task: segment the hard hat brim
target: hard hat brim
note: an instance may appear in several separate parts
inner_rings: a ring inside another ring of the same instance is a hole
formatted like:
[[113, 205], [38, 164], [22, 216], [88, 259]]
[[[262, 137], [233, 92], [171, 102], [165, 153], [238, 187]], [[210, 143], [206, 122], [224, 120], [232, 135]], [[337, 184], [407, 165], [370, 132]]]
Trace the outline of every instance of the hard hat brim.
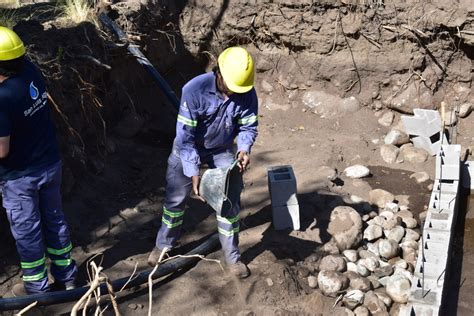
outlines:
[[245, 93], [249, 91], [253, 88], [254, 76], [254, 74], [250, 75], [252, 76], [248, 78], [247, 82], [248, 83], [241, 86], [234, 84], [233, 84], [231, 80], [226, 80], [226, 75], [223, 73], [221, 73], [223, 78], [226, 85], [229, 90], [235, 93]]
[[16, 59], [22, 56], [26, 53], [26, 50], [23, 44], [22, 42], [22, 44], [15, 47], [14, 48], [7, 51], [0, 51], [0, 60], [3, 61], [7, 61]]

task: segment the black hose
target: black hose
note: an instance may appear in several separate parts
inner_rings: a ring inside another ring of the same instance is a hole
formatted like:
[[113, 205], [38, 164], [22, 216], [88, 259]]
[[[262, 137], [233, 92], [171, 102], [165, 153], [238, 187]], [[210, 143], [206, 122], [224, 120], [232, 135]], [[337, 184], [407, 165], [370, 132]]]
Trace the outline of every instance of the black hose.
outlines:
[[[137, 45], [130, 43], [127, 48], [128, 50], [137, 60], [149, 73], [155, 80], [158, 84], [172, 106], [177, 109], [179, 108], [179, 101], [174, 92], [171, 88], [166, 81], [154, 67], [151, 63], [139, 49]], [[99, 14], [99, 20], [117, 36], [120, 41], [126, 42], [130, 42], [127, 36], [119, 26], [113, 21], [104, 13]]]
[[[64, 303], [78, 300], [88, 291], [89, 287], [82, 287], [71, 290], [51, 292], [46, 293], [29, 295], [20, 297], [0, 298], [0, 311], [17, 310], [21, 309], [37, 301], [37, 306], [43, 306]], [[199, 260], [199, 258], [193, 257], [189, 258], [181, 257], [161, 264], [153, 276], [153, 279], [159, 278], [165, 276], [181, 269]], [[190, 251], [187, 255], [207, 255], [217, 248], [219, 244], [218, 234], [216, 233], [209, 238], [197, 247]], [[126, 289], [140, 285], [148, 281], [148, 277], [152, 270], [152, 268], [139, 274], [130, 281], [125, 288]], [[126, 277], [114, 281], [111, 283], [114, 291], [118, 291], [126, 284], [130, 277]], [[101, 295], [108, 294], [106, 284], [102, 284], [100, 288]]]

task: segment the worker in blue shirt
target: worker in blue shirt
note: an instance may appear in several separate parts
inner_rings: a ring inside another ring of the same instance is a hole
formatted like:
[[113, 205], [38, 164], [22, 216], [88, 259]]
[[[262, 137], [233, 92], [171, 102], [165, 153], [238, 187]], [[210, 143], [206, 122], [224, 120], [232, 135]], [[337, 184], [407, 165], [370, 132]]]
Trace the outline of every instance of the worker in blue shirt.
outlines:
[[[59, 149], [48, 103], [48, 97], [43, 79], [39, 71], [25, 56], [24, 44], [15, 32], [5, 27], [0, 27], [0, 186], [3, 202], [20, 258], [23, 272], [23, 282], [15, 285], [12, 290], [15, 296], [47, 292], [51, 289], [73, 289], [77, 268], [75, 263], [71, 258], [71, 244], [68, 228], [62, 210], [60, 189], [61, 179], [61, 165]], [[55, 280], [54, 286], [49, 286], [47, 269], [45, 263], [47, 255], [51, 260], [51, 273]]]
[[[252, 57], [243, 47], [229, 47], [218, 56], [218, 64], [213, 71], [197, 76], [186, 84], [183, 88], [176, 128], [176, 135], [171, 153], [168, 160], [166, 194], [163, 210], [162, 224], [156, 238], [156, 244], [147, 261], [152, 266], [156, 265], [161, 253], [172, 248], [180, 236], [186, 201], [191, 190], [199, 198], [200, 164], [206, 164], [211, 168], [229, 167], [237, 157], [242, 173], [250, 162], [250, 150], [257, 136], [258, 114], [258, 102], [254, 84], [254, 65]], [[231, 273], [240, 278], [246, 278], [250, 273], [245, 264], [241, 262], [238, 241], [240, 204], [236, 203], [233, 208], [217, 217], [220, 241]], [[237, 138], [237, 155], [233, 151], [234, 138]]]

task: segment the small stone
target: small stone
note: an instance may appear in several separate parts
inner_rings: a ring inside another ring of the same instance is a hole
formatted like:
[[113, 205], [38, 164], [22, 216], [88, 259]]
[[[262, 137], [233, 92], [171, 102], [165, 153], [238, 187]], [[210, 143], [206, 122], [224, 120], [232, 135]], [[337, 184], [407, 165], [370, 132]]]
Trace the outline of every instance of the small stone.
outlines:
[[135, 304], [131, 303], [133, 304], [128, 304], [128, 306], [127, 307], [132, 310], [136, 310], [138, 308], [137, 304]]
[[374, 254], [374, 255], [378, 257], [380, 255], [379, 252], [378, 248], [378, 244], [377, 242], [375, 243], [367, 243], [367, 251], [368, 251]]
[[328, 256], [322, 258], [321, 262], [320, 263], [319, 270], [334, 271], [341, 272], [346, 270], [346, 262], [343, 257], [339, 256], [332, 255], [328, 255]]
[[386, 206], [385, 204], [384, 210], [389, 211], [393, 213], [397, 213], [399, 210], [399, 205], [396, 203], [392, 202], [388, 202], [387, 204], [386, 202]]
[[395, 266], [393, 275], [401, 275], [408, 279], [408, 280], [412, 280], [413, 278], [413, 274], [409, 271], [406, 269], [400, 267], [396, 267]]
[[412, 228], [416, 228], [418, 224], [416, 220], [417, 219], [411, 218], [402, 218], [402, 220], [406, 227], [411, 229]]
[[407, 147], [403, 149], [401, 149], [400, 155], [404, 161], [410, 162], [411, 163], [418, 164], [423, 163], [428, 160], [429, 154], [427, 151], [421, 148], [411, 147]]
[[364, 306], [367, 307], [371, 315], [386, 315], [387, 311], [387, 309], [385, 305], [377, 296], [373, 291], [369, 291], [369, 292], [365, 294], [364, 301]]
[[367, 215], [371, 216], [369, 217], [372, 218], [372, 219], [376, 217], [377, 216], [378, 216], [377, 212], [373, 211], [372, 211]]
[[417, 256], [416, 251], [414, 248], [410, 247], [402, 247], [402, 256], [403, 258], [406, 262], [411, 264], [414, 265], [416, 264]]
[[383, 225], [383, 229], [386, 230], [390, 230], [397, 226], [401, 226], [402, 224], [402, 220], [399, 216], [395, 216], [390, 219], [385, 221], [385, 222]]
[[363, 237], [365, 239], [369, 241], [372, 241], [382, 237], [383, 233], [382, 227], [378, 225], [369, 225], [364, 232]]
[[400, 247], [407, 247], [412, 248], [416, 250], [418, 249], [418, 242], [414, 241], [405, 241], [400, 244]]
[[386, 285], [386, 292], [394, 302], [401, 303], [407, 303], [410, 293], [411, 286], [411, 282], [406, 278], [402, 275], [398, 274], [395, 274], [389, 278]]
[[358, 306], [354, 311], [355, 316], [370, 316], [369, 310], [364, 306]]
[[389, 295], [388, 295], [384, 289], [380, 289], [375, 291], [374, 292], [381, 301], [385, 304], [387, 308], [390, 308], [393, 302]]
[[373, 258], [377, 259], [378, 257], [378, 255], [373, 252], [366, 250], [363, 249], [359, 250], [359, 257], [362, 259]]
[[388, 164], [392, 164], [396, 162], [400, 151], [399, 148], [392, 144], [385, 144], [380, 147], [380, 153], [382, 160]]
[[460, 105], [459, 112], [459, 117], [462, 118], [466, 118], [471, 113], [474, 108], [474, 105], [471, 103], [462, 103], [464, 104]]
[[347, 288], [349, 284], [349, 281], [347, 277], [336, 272], [332, 271], [327, 271], [321, 270], [318, 275], [318, 285], [319, 287], [325, 295], [332, 296], [336, 295], [338, 292]]
[[357, 273], [362, 276], [365, 277], [366, 277], [370, 275], [370, 271], [363, 265], [359, 264], [357, 264]]
[[422, 211], [424, 212], [420, 212], [418, 216], [419, 216], [419, 219], [422, 224], [426, 219], [427, 215], [427, 211]]
[[318, 278], [312, 275], [308, 276], [308, 283], [309, 287], [314, 289], [318, 287]]
[[371, 258], [361, 259], [357, 263], [360, 268], [362, 266], [366, 268], [371, 272], [372, 272], [377, 268], [379, 267], [379, 263], [377, 259], [372, 257]]
[[351, 262], [356, 262], [358, 258], [357, 252], [356, 250], [348, 249], [349, 250], [344, 250], [342, 254]]
[[382, 278], [383, 277], [392, 275], [394, 271], [394, 269], [392, 266], [388, 265], [387, 266], [381, 267], [378, 268], [374, 270], [373, 274], [378, 278]]
[[411, 229], [405, 229], [405, 234], [404, 241], [418, 241], [420, 238], [420, 234], [417, 232]]
[[398, 267], [405, 269], [409, 267], [408, 266], [407, 262], [399, 257], [396, 257], [389, 260], [388, 263], [395, 268]]
[[328, 166], [322, 166], [315, 170], [316, 178], [315, 182], [316, 181], [326, 180], [333, 181], [337, 179], [337, 173], [335, 169]]
[[387, 237], [387, 239], [389, 239], [393, 240], [398, 243], [400, 243], [400, 242], [404, 236], [405, 232], [405, 230], [403, 227], [399, 226], [395, 226], [390, 232]]
[[347, 177], [355, 179], [366, 177], [369, 175], [370, 175], [370, 171], [367, 167], [360, 165], [352, 165], [354, 166], [347, 167], [344, 171], [344, 173]]
[[362, 216], [362, 220], [365, 222], [368, 222], [366, 221], [370, 220], [370, 216], [367, 214], [366, 214]]
[[274, 284], [273, 280], [270, 278], [266, 278], [266, 282], [269, 287], [273, 286]]
[[362, 291], [358, 290], [351, 290], [345, 294], [342, 300], [342, 301], [344, 305], [345, 306], [351, 310], [353, 310], [364, 302], [364, 294]]
[[330, 240], [330, 241], [323, 245], [322, 247], [322, 251], [329, 254], [336, 255], [340, 253], [339, 248], [338, 248], [336, 243], [334, 240]]
[[358, 273], [358, 268], [356, 263], [352, 262], [348, 262], [347, 265], [347, 271], [352, 272]]
[[398, 255], [399, 249], [398, 242], [391, 240], [385, 239], [380, 241], [379, 246], [379, 252], [381, 257], [387, 260], [388, 260]]
[[394, 117], [394, 113], [390, 111], [386, 112], [379, 118], [378, 123], [383, 126], [388, 127], [393, 123]]
[[369, 279], [360, 276], [356, 276], [352, 278], [349, 278], [350, 282], [350, 286], [352, 289], [359, 290], [363, 292], [366, 292], [372, 289], [372, 285]]
[[383, 226], [383, 225], [385, 221], [385, 219], [380, 216], [376, 215], [378, 216], [375, 216], [375, 217], [366, 223], [369, 225], [374, 225]]
[[360, 214], [354, 209], [348, 206], [336, 206], [331, 213], [330, 220], [327, 231], [332, 236], [340, 250], [350, 249], [358, 245], [362, 239], [362, 220]]
[[392, 129], [385, 137], [384, 140], [385, 144], [390, 145], [400, 146], [409, 142], [410, 141], [409, 136], [405, 133], [401, 131], [396, 129]]
[[384, 208], [380, 213], [379, 216], [381, 216], [386, 221], [394, 217], [395, 215], [394, 213], [390, 211], [386, 211]]
[[405, 210], [400, 210], [397, 214], [398, 216], [402, 218], [402, 220], [406, 218], [413, 218], [413, 213], [411, 211], [407, 210], [403, 209]]
[[376, 289], [382, 287], [381, 283], [379, 282], [377, 277], [373, 275], [371, 275], [367, 277], [371, 283], [373, 289]]
[[369, 192], [369, 201], [370, 203], [375, 205], [380, 208], [385, 208], [386, 204], [394, 201], [395, 196], [391, 193], [381, 189], [374, 189]]
[[422, 183], [429, 180], [430, 178], [427, 172], [422, 171], [420, 172], [416, 172], [411, 175], [410, 174], [410, 178], [415, 179], [417, 183]]

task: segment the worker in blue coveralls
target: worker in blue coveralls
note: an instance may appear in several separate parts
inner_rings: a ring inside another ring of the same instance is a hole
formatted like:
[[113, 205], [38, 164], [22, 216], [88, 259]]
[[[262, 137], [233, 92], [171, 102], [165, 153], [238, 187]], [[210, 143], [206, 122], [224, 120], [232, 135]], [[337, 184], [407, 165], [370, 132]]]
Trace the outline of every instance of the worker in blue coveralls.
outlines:
[[[157, 235], [156, 244], [147, 261], [152, 266], [156, 265], [162, 252], [172, 249], [180, 235], [186, 201], [191, 190], [199, 198], [200, 164], [206, 164], [211, 168], [229, 167], [237, 158], [242, 173], [250, 163], [250, 150], [257, 136], [258, 114], [258, 102], [254, 84], [254, 65], [252, 57], [243, 47], [229, 47], [218, 56], [218, 64], [211, 72], [200, 75], [188, 82], [183, 88], [176, 128], [176, 137], [168, 160], [166, 194], [163, 210], [162, 224]], [[240, 204], [236, 204], [228, 213], [217, 216], [219, 237], [230, 272], [237, 277], [244, 278], [250, 274], [247, 266], [241, 261], [238, 244]], [[233, 153], [233, 142], [237, 137], [237, 153]]]
[[[12, 292], [15, 296], [47, 292], [54, 289], [73, 289], [77, 268], [75, 263], [71, 258], [71, 245], [69, 231], [63, 214], [60, 189], [61, 179], [61, 165], [59, 149], [48, 103], [48, 97], [41, 73], [25, 56], [24, 44], [15, 32], [5, 27], [0, 27], [0, 186], [3, 202], [20, 258], [23, 272], [23, 282], [13, 286]], [[47, 256], [51, 261], [51, 272], [56, 282], [50, 287], [45, 263]]]

